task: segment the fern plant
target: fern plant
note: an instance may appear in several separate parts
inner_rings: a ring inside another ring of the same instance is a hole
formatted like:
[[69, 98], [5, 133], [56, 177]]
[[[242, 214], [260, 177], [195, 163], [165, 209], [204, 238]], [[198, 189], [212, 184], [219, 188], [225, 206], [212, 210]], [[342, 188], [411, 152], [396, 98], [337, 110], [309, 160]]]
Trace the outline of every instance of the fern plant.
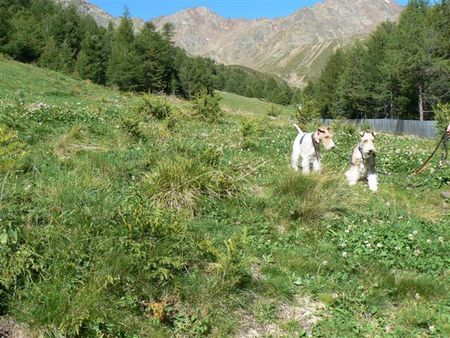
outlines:
[[18, 139], [18, 133], [9, 129], [4, 125], [0, 125], [0, 172], [6, 172], [12, 170], [16, 170], [20, 168], [22, 164], [23, 159], [26, 154], [25, 148], [25, 144]]

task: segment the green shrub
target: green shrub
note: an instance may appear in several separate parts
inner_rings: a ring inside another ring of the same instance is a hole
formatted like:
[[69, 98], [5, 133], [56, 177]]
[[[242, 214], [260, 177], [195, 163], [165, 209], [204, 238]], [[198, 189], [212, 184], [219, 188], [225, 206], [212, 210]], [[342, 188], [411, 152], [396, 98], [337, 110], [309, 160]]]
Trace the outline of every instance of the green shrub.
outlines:
[[450, 123], [450, 104], [448, 103], [439, 103], [434, 109], [435, 114], [437, 122], [437, 137], [441, 137], [443, 133], [447, 128], [447, 127]]
[[0, 52], [0, 61], [7, 61], [11, 60], [11, 57], [8, 55]]
[[242, 121], [240, 125], [240, 129], [242, 136], [242, 148], [247, 150], [248, 149], [257, 149], [259, 144], [259, 138], [261, 133], [263, 129], [261, 125], [257, 120], [253, 119], [247, 119]]
[[355, 124], [351, 123], [349, 123], [346, 119], [338, 117], [338, 118], [334, 119], [332, 124], [331, 125], [332, 130], [336, 133], [343, 134], [347, 136], [357, 136], [358, 132], [358, 128]]
[[224, 114], [224, 113], [220, 105], [221, 98], [217, 95], [213, 93], [214, 94], [208, 94], [205, 92], [203, 92], [196, 96], [196, 97], [193, 101], [194, 116], [198, 117], [205, 120], [209, 122], [217, 122]]
[[0, 125], [0, 173], [5, 172], [11, 170], [16, 170], [20, 169], [23, 160], [26, 154], [25, 147], [24, 143], [18, 139], [18, 133], [8, 128], [4, 125]]
[[281, 115], [282, 109], [280, 106], [273, 104], [272, 104], [267, 112], [268, 116], [273, 117], [277, 117]]
[[137, 108], [136, 107], [137, 112], [145, 116], [150, 116], [160, 120], [164, 119], [172, 115], [172, 108], [168, 103], [166, 99], [156, 98], [149, 95], [144, 95], [141, 100]]
[[301, 99], [302, 103], [298, 108], [295, 118], [298, 124], [302, 129], [307, 130], [317, 126], [319, 123], [320, 117], [320, 113], [317, 107], [318, 106], [314, 99], [307, 95], [303, 94]]
[[248, 244], [247, 231], [245, 227], [243, 233], [235, 235], [224, 242], [225, 246], [225, 250], [216, 253], [217, 258], [217, 262], [214, 267], [216, 273], [218, 278], [218, 287], [222, 290], [231, 290], [244, 285], [252, 280], [249, 273], [250, 260], [246, 252], [246, 248]]

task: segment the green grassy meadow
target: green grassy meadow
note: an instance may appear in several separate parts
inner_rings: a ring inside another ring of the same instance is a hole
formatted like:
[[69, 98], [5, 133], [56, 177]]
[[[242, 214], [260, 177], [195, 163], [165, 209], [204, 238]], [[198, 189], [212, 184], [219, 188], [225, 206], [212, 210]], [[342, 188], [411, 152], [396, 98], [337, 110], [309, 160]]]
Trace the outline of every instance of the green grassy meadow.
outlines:
[[335, 124], [337, 153], [323, 153], [323, 174], [306, 176], [293, 173], [289, 165], [291, 145], [297, 133], [293, 127], [295, 108], [282, 108], [279, 116], [268, 116], [271, 104], [220, 92], [225, 113], [218, 122], [207, 122], [195, 116], [191, 103], [170, 97], [146, 98], [171, 109], [167, 117], [157, 119], [143, 108], [143, 95], [124, 93], [35, 67], [1, 59], [0, 72], [0, 314], [25, 325], [31, 334], [52, 337], [228, 337], [250, 337], [255, 331], [262, 336], [375, 337], [446, 336], [450, 334], [449, 299], [449, 207], [439, 194], [448, 187], [450, 172], [448, 166], [417, 190], [403, 184], [424, 182], [438, 167], [437, 158], [423, 174], [411, 179], [406, 176], [424, 160], [433, 149], [436, 141], [386, 135], [378, 136], [378, 167], [391, 175], [380, 175], [380, 192], [372, 194], [364, 184], [349, 188], [344, 180], [345, 162], [358, 138], [354, 127]]

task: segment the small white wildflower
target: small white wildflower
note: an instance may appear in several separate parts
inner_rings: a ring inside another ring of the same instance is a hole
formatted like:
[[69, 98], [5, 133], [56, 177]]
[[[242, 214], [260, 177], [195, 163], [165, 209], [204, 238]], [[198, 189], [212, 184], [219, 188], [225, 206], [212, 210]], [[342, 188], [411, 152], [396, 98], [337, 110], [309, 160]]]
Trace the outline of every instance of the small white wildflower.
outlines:
[[432, 240], [431, 239], [427, 239], [426, 243], [427, 241], [427, 244], [431, 244], [432, 242]]
[[346, 228], [345, 233], [350, 233], [350, 231], [351, 230], [347, 229]]
[[419, 249], [417, 249], [414, 251], [414, 255], [416, 256], [419, 256], [421, 252]]
[[342, 257], [346, 258], [347, 256], [348, 258], [348, 253], [344, 251], [342, 254]]
[[408, 237], [411, 241], [412, 240], [414, 239], [414, 235], [413, 234], [409, 234]]
[[336, 293], [333, 293], [332, 296], [333, 299], [338, 299], [339, 297], [340, 296]]
[[435, 327], [432, 325], [430, 325], [429, 328], [430, 332], [434, 332], [435, 331]]
[[419, 300], [421, 297], [419, 293], [416, 293], [414, 297], [415, 297], [416, 300]]
[[443, 243], [444, 242], [444, 238], [442, 236], [438, 236], [440, 237], [438, 238], [439, 242]]
[[398, 219], [400, 219], [400, 220], [404, 218], [403, 216], [399, 216]]
[[377, 246], [377, 248], [382, 248], [383, 246], [383, 244], [382, 243], [378, 243]]
[[367, 223], [368, 222], [366, 218], [365, 220], [364, 218], [363, 223]]
[[416, 229], [414, 232], [413, 230], [413, 234], [415, 237], [418, 233], [418, 232]]
[[392, 331], [392, 327], [390, 325], [386, 325], [385, 328], [385, 332], [391, 332]]
[[328, 261], [326, 260], [322, 262], [322, 265], [327, 265], [328, 263]]
[[371, 246], [371, 244], [369, 243], [365, 245], [367, 246], [365, 247], [370, 248]]

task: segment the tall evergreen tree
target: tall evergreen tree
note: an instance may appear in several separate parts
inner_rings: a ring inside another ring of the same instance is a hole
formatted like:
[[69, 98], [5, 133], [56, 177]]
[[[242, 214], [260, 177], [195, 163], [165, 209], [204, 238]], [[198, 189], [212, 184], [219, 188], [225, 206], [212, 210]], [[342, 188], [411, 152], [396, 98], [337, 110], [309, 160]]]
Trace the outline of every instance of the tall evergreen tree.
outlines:
[[367, 90], [366, 85], [366, 67], [365, 63], [366, 53], [365, 47], [361, 43], [357, 42], [347, 55], [346, 61], [347, 65], [339, 81], [336, 91], [338, 97], [335, 115], [339, 115], [346, 116], [350, 118], [359, 118], [368, 117], [369, 112], [367, 108], [370, 98], [370, 94]]
[[141, 61], [134, 47], [134, 41], [133, 24], [129, 16], [128, 10], [121, 19], [120, 25], [119, 25], [114, 34], [111, 45], [111, 53], [108, 60], [107, 79], [107, 84], [112, 85], [116, 85], [123, 90], [134, 90], [139, 89], [139, 87], [142, 82], [143, 71]]
[[337, 49], [335, 53], [330, 57], [325, 67], [322, 71], [321, 75], [314, 88], [317, 102], [318, 102], [318, 109], [322, 116], [327, 117], [331, 117], [336, 104], [336, 91], [342, 74], [344, 69], [345, 61], [345, 57], [343, 52], [341, 49]]
[[88, 79], [96, 83], [103, 84], [105, 83], [106, 71], [106, 58], [104, 52], [103, 35], [99, 33], [98, 35], [87, 35], [81, 46], [81, 50], [78, 55], [75, 67], [75, 73], [83, 79]]
[[161, 36], [155, 32], [155, 26], [151, 23], [147, 23], [136, 39], [135, 44], [137, 52], [141, 60], [143, 73], [141, 85], [141, 89], [156, 92], [164, 91], [167, 86], [165, 82], [165, 70], [166, 72], [164, 61], [160, 52], [163, 43]]

